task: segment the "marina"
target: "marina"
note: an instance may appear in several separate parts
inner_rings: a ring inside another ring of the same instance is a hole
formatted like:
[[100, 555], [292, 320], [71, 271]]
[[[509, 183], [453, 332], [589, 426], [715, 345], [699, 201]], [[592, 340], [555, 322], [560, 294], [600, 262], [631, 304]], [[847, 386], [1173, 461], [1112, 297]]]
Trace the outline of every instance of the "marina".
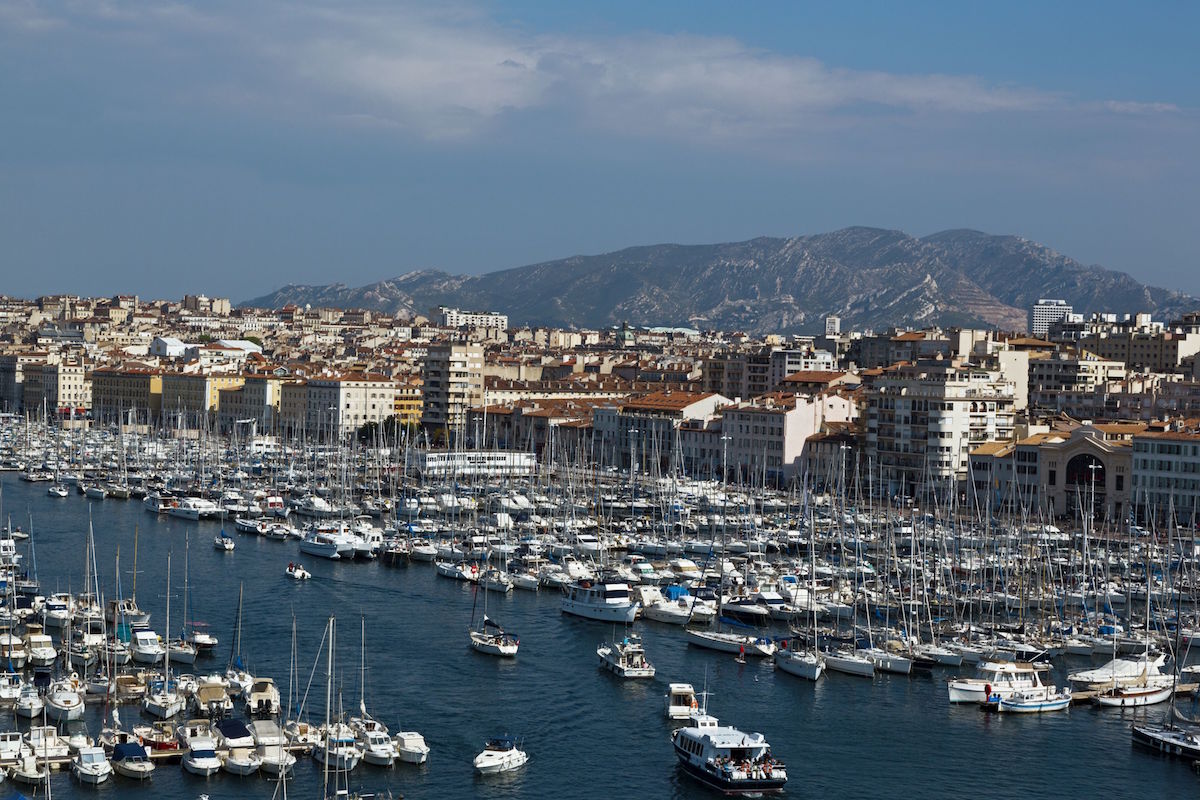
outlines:
[[[654, 534], [657, 515], [616, 511], [575, 549], [570, 530], [552, 522], [580, 473], [560, 473], [541, 484], [485, 483], [427, 515], [361, 516], [343, 504], [362, 501], [362, 489], [329, 488], [342, 509], [318, 522], [347, 558], [304, 558], [308, 580], [294, 580], [302, 536], [275, 538], [224, 519], [160, 514], [158, 504], [187, 488], [159, 486], [153, 509], [138, 501], [135, 481], [128, 501], [53, 495], [15, 470], [1, 473], [5, 517], [23, 529], [15, 548], [47, 601], [30, 645], [41, 644], [40, 623], [60, 648], [64, 633], [78, 628], [78, 598], [92, 592], [97, 609], [119, 600], [122, 614], [148, 613], [148, 629], [168, 639], [199, 631], [206, 646], [181, 664], [131, 629], [129, 666], [114, 679], [111, 699], [85, 693], [79, 717], [95, 742], [116, 709], [126, 730], [142, 731], [150, 778], [137, 752], [107, 750], [114, 772], [103, 785], [166, 797], [272, 796], [274, 775], [287, 772], [293, 797], [322, 797], [324, 764], [311, 751], [346, 769], [351, 788], [412, 796], [583, 796], [624, 792], [683, 798], [710, 792], [672, 749], [672, 731], [690, 724], [697, 695], [674, 682], [701, 686], [725, 739], [761, 730], [772, 758], [745, 773], [757, 781], [786, 775], [785, 793], [845, 796], [870, 791], [879, 779], [935, 797], [957, 797], [1004, 781], [1032, 797], [1057, 795], [1068, 785], [1121, 792], [1189, 791], [1195, 778], [1186, 765], [1153, 755], [1187, 736], [1158, 730], [1168, 704], [1103, 708], [1090, 701], [1116, 686], [1146, 691], [1148, 663], [1172, 671], [1169, 659], [1137, 652], [1132, 641], [1169, 653], [1175, 636], [1166, 578], [1151, 577], [1159, 629], [1138, 626], [1134, 587], [1147, 578], [1114, 560], [1106, 578], [1136, 609], [1101, 621], [1126, 630], [1104, 642], [1098, 623], [1090, 656], [1067, 651], [1066, 615], [1037, 613], [1052, 585], [1021, 584], [1001, 606], [949, 601], [898, 579], [894, 599], [881, 581], [840, 581], [835, 555], [852, 536], [861, 558], [855, 572], [921, 574], [936, 549], [892, 562], [886, 524], [840, 529], [786, 495], [743, 492], [737, 525], [725, 497], [726, 524], [702, 526], [703, 500], [694, 496], [692, 524]], [[684, 625], [642, 617], [625, 628], [625, 607], [653, 586], [677, 608], [717, 609], [733, 596], [738, 620], [712, 611]], [[484, 524], [488, 494], [543, 496], [548, 524], [507, 530]], [[494, 633], [493, 617], [521, 633], [519, 654], [481, 658], [463, 643], [462, 623], [474, 617], [473, 632]], [[496, 731], [520, 732], [521, 766], [483, 777], [475, 766], [480, 741], [511, 742]], [[197, 726], [187, 746], [155, 744], [145, 699], [186, 706], [159, 727]], [[94, 790], [70, 774], [100, 766], [73, 766], [70, 748], [49, 759], [55, 794], [71, 798]], [[933, 753], [959, 767], [953, 787], [924, 783], [920, 764]], [[438, 497], [440, 487], [404, 483], [374, 492], [403, 510], [406, 498]], [[510, 570], [535, 576], [533, 589], [485, 589], [479, 575]], [[978, 711], [1007, 674], [1036, 676], [1013, 687], [998, 715]], [[0, 764], [37, 782], [38, 766], [0, 748]], [[1055, 780], [1023, 781], [1001, 766], [1005, 759], [1037, 767]], [[342, 621], [333, 655], [321, 649], [330, 614]], [[219, 728], [195, 712], [216, 704], [233, 724]], [[899, 639], [900, 618], [921, 635], [924, 652]], [[605, 578], [600, 563], [638, 565], [641, 552], [646, 566]], [[439, 553], [460, 565], [453, 581], [433, 564]], [[519, 565], [531, 542], [539, 544], [538, 569]], [[684, 704], [673, 721], [661, 712], [668, 693]], [[376, 530], [378, 549], [363, 551], [358, 533]], [[262, 489], [276, 490], [268, 470], [252, 466]], [[1025, 669], [1012, 656], [1028, 647], [1038, 658]], [[224, 533], [236, 541], [233, 551], [207, 545]], [[238, 470], [227, 466], [205, 480], [219, 484]], [[1101, 758], [1114, 768], [1101, 777], [1087, 765]], [[960, 666], [937, 663], [932, 654], [961, 655]], [[1195, 683], [1180, 679], [1166, 689], [1187, 695]], [[327, 704], [324, 683], [327, 668], [338, 677]], [[436, 549], [428, 561], [413, 556], [423, 541]], [[260, 732], [271, 749], [266, 759], [252, 745]], [[584, 722], [595, 711], [607, 719], [602, 731]], [[598, 656], [604, 668], [639, 680], [617, 680], [595, 668]], [[25, 732], [30, 722], [16, 714], [8, 730]], [[95, 671], [80, 663], [76, 680], [87, 684]], [[339, 723], [322, 735], [327, 705]], [[956, 537], [986, 547], [977, 530]], [[724, 591], [714, 575], [727, 575], [737, 592]], [[979, 668], [967, 659], [974, 650], [988, 654]], [[649, 482], [637, 488], [643, 498], [661, 490]], [[848, 663], [868, 664], [865, 681]], [[283, 524], [303, 531], [296, 512]], [[611, 483], [612, 506], [626, 503]], [[950, 680], [963, 678], [958, 703]], [[665, 591], [683, 581], [691, 594]], [[358, 703], [372, 715], [355, 722]], [[245, 687], [234, 692], [209, 676]], [[241, 480], [250, 497], [255, 477]], [[570, 776], [587, 773], [587, 788]]]

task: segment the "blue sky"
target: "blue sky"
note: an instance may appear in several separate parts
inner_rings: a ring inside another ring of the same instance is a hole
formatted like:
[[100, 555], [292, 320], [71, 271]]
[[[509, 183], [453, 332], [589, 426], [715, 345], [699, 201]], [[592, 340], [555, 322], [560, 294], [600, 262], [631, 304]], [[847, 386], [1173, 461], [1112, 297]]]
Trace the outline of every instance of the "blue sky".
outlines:
[[291, 282], [360, 284], [422, 268], [476, 272], [654, 242], [710, 242], [813, 233], [859, 224], [901, 229], [918, 236], [957, 226], [1026, 236], [1086, 262], [1128, 271], [1142, 280], [1200, 294], [1195, 219], [1200, 202], [1200, 63], [1189, 40], [1200, 22], [1198, 4], [732, 3], [338, 2], [0, 2], [0, 239], [4, 242], [0, 294], [129, 292], [166, 297], [198, 290], [243, 299]]

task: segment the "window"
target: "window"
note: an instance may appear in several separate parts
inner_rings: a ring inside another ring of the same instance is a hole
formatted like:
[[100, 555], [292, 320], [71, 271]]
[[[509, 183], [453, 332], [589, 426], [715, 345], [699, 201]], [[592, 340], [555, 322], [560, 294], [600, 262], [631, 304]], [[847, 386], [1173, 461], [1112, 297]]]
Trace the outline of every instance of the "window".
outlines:
[[1052, 487], [1056, 485], [1056, 470], [1050, 469], [1048, 472], [1048, 485]]
[[1123, 491], [1124, 487], [1124, 475], [1118, 473], [1115, 477], [1115, 491]]

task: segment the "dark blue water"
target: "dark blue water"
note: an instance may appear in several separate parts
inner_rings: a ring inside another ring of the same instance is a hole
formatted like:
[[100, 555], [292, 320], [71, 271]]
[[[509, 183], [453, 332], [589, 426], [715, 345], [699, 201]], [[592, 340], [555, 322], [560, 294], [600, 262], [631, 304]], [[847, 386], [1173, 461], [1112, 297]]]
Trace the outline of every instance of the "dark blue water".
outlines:
[[[111, 595], [116, 551], [120, 548], [124, 590], [130, 591], [135, 527], [139, 529], [137, 594], [142, 606], [153, 611], [152, 628], [163, 633], [166, 556], [173, 553], [173, 628], [182, 604], [184, 537], [190, 531], [190, 584], [196, 618], [208, 621], [222, 641], [216, 656], [192, 670], [224, 669], [234, 628], [239, 584], [244, 584], [243, 651], [253, 673], [274, 676], [286, 700], [292, 615], [297, 617], [301, 670], [307, 682], [329, 613], [338, 617], [337, 681], [346, 709], [358, 707], [359, 614], [367, 618], [367, 706], [393, 730], [419, 729], [433, 749], [428, 764], [383, 770], [363, 764], [351, 775], [351, 786], [398, 792], [409, 798], [502, 797], [604, 798], [609, 797], [684, 798], [713, 796], [676, 771], [662, 699], [668, 682], [685, 681], [711, 690], [710, 711], [728, 723], [763, 732], [789, 768], [788, 797], [920, 796], [925, 798], [1002, 797], [1182, 797], [1195, 793], [1197, 778], [1186, 763], [1159, 758], [1130, 745], [1130, 722], [1162, 716], [1162, 707], [1141, 712], [1101, 711], [1084, 706], [1049, 715], [999, 716], [947, 703], [943, 675], [862, 679], [832, 673], [814, 685], [755, 662], [739, 666], [732, 657], [687, 647], [678, 628], [640, 621], [649, 657], [659, 671], [653, 682], [623, 682], [598, 669], [594, 648], [613, 633], [608, 625], [561, 616], [556, 592], [514, 593], [510, 598], [489, 597], [489, 613], [521, 636], [521, 654], [512, 662], [476, 654], [466, 645], [473, 595], [466, 585], [437, 577], [429, 563], [396, 568], [379, 563], [344, 563], [304, 558], [313, 580], [299, 583], [283, 577], [285, 564], [299, 556], [296, 544], [240, 535], [235, 553], [217, 553], [211, 545], [219, 525], [153, 517], [136, 502], [109, 500], [91, 505], [102, 583]], [[42, 484], [23, 484], [10, 474], [3, 481], [4, 512], [26, 527], [32, 511], [39, 573], [44, 592], [81, 588], [89, 504], [80, 495], [51, 499]], [[273, 796], [273, 782], [220, 774], [204, 781], [164, 763], [147, 786], [116, 777], [99, 788], [78, 786], [65, 772], [53, 778], [56, 797], [232, 798]], [[470, 764], [486, 737], [507, 731], [523, 737], [532, 761], [513, 775], [476, 778]], [[318, 798], [322, 793], [320, 769], [303, 757], [286, 791], [291, 798]], [[317, 668], [308, 704], [314, 721], [324, 720], [324, 659]], [[121, 712], [127, 726], [140, 714], [132, 705]], [[98, 709], [87, 720], [94, 735], [101, 727]]]

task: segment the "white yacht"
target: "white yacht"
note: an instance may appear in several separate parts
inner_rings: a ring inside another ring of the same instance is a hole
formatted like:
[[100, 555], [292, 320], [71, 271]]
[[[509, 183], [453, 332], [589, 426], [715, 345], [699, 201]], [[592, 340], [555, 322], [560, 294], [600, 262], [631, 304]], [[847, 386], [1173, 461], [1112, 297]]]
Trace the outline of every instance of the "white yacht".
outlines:
[[253, 717], [272, 717], [278, 715], [281, 709], [281, 695], [272, 678], [257, 677], [254, 681], [246, 694], [246, 712]]
[[114, 771], [123, 776], [137, 780], [150, 779], [156, 765], [150, 760], [144, 747], [136, 741], [127, 741], [115, 744], [113, 749], [112, 764]]
[[368, 718], [351, 719], [351, 726], [356, 732], [357, 741], [365, 762], [372, 765], [390, 767], [398, 756], [395, 745], [389, 735], [386, 726], [376, 720]]
[[331, 723], [323, 735], [321, 742], [313, 747], [312, 754], [315, 759], [333, 769], [346, 772], [353, 770], [359, 763], [362, 757], [362, 751], [358, 748], [354, 732], [346, 723], [336, 722]]
[[1006, 699], [1012, 697], [1016, 692], [1043, 687], [1041, 675], [1049, 670], [1049, 664], [1018, 662], [982, 662], [978, 667], [978, 676], [974, 678], [952, 678], [947, 682], [950, 703], [985, 703], [990, 698]]
[[193, 774], [205, 777], [213, 775], [221, 770], [221, 760], [217, 757], [214, 739], [207, 736], [195, 736], [188, 741], [187, 750], [183, 757], [182, 762], [184, 769]]
[[781, 792], [788, 779], [785, 765], [773, 757], [766, 739], [759, 733], [746, 733], [732, 726], [722, 726], [716, 718], [707, 714], [704, 709], [691, 714], [691, 725], [672, 731], [672, 739], [677, 759], [687, 774], [709, 787], [727, 795], [756, 796]]
[[482, 774], [493, 774], [517, 769], [527, 763], [529, 758], [526, 752], [520, 749], [516, 740], [511, 737], [505, 736], [487, 740], [484, 750], [475, 757], [473, 764], [476, 771]]
[[134, 630], [130, 644], [131, 658], [138, 663], [152, 665], [159, 664], [163, 660], [166, 650], [156, 633], [149, 630]]
[[632, 597], [629, 585], [625, 583], [607, 583], [582, 580], [571, 583], [564, 587], [561, 609], [565, 613], [599, 621], [630, 624], [634, 621], [639, 605]]
[[102, 783], [111, 777], [113, 770], [102, 747], [85, 747], [80, 749], [71, 762], [72, 773], [80, 782], [94, 785]]
[[217, 517], [221, 512], [220, 507], [214, 502], [206, 498], [194, 497], [184, 497], [168, 509], [167, 513], [172, 516], [192, 520], [208, 519]]
[[1102, 666], [1092, 669], [1073, 672], [1068, 675], [1068, 680], [1076, 689], [1091, 690], [1102, 690], [1115, 686], [1120, 687], [1136, 684], [1144, 679], [1151, 683], [1155, 683], [1157, 679], [1169, 685], [1172, 676], [1163, 673], [1162, 668], [1166, 665], [1167, 656], [1163, 654], [1150, 655], [1145, 654], [1117, 656]]
[[63, 722], [82, 718], [84, 711], [84, 701], [85, 687], [76, 674], [72, 673], [69, 677], [58, 680], [51, 684], [45, 696], [45, 714], [49, 719], [59, 722]]
[[669, 692], [666, 698], [666, 714], [669, 720], [688, 720], [692, 713], [698, 709], [696, 694], [692, 685], [688, 683], [670, 683]]
[[282, 731], [277, 723], [269, 719], [258, 719], [251, 722], [250, 727], [260, 761], [261, 772], [275, 776], [286, 774], [296, 764], [296, 757], [289, 752], [286, 746], [287, 742]]
[[655, 674], [655, 667], [647, 660], [641, 637], [635, 634], [630, 634], [617, 641], [600, 645], [596, 651], [600, 661], [600, 666], [623, 678], [653, 678]]
[[399, 758], [406, 763], [419, 764], [425, 763], [428, 757], [430, 749], [424, 739], [423, 735], [415, 731], [402, 731], [393, 735], [392, 739]]

